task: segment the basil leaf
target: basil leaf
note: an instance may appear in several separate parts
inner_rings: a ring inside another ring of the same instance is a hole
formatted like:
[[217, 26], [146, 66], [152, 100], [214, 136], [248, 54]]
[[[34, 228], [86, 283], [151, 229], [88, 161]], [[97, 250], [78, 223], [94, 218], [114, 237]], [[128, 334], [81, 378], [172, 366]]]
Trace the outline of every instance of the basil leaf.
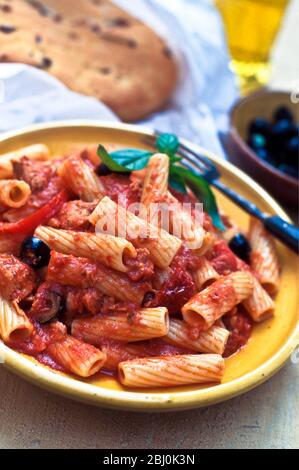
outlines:
[[146, 167], [150, 158], [153, 154], [153, 152], [147, 150], [133, 149], [123, 149], [115, 151], [110, 153], [110, 157], [119, 165], [131, 171], [136, 170], [140, 170]]
[[111, 157], [106, 150], [103, 145], [99, 145], [97, 151], [97, 153], [101, 160], [111, 171], [118, 172], [127, 172], [131, 171], [129, 170], [123, 166], [120, 165], [115, 161]]
[[144, 168], [147, 166], [149, 158], [154, 154], [150, 151], [135, 149], [123, 149], [112, 152], [109, 154], [103, 146], [99, 144], [97, 152], [102, 161], [111, 171], [118, 172], [130, 172], [134, 170], [139, 170]]
[[156, 141], [156, 146], [158, 150], [162, 153], [165, 153], [170, 156], [174, 156], [176, 153], [178, 149], [179, 145], [179, 141], [175, 134], [165, 133], [159, 136]]
[[187, 191], [185, 185], [184, 179], [181, 175], [174, 172], [173, 174], [172, 169], [172, 168], [170, 165], [169, 184], [174, 190], [175, 190], [181, 193], [184, 193], [184, 195]]
[[179, 162], [182, 160], [182, 157], [176, 156], [176, 155], [174, 156], [169, 156], [170, 164], [170, 165], [174, 163]]
[[179, 166], [175, 166], [175, 173], [180, 175], [196, 196], [202, 201], [204, 206], [204, 210], [211, 216], [212, 220], [214, 226], [220, 230], [226, 230], [222, 222], [219, 214], [215, 197], [207, 181], [199, 174]]

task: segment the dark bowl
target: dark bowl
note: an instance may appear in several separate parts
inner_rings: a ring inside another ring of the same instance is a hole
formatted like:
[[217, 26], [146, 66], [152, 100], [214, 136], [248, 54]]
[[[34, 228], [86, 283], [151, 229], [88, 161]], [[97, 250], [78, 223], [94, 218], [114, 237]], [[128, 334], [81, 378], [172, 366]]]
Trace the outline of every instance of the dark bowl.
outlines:
[[259, 117], [265, 118], [270, 120], [275, 109], [282, 105], [288, 107], [294, 115], [297, 123], [299, 120], [299, 105], [292, 102], [290, 98], [290, 93], [275, 91], [271, 91], [264, 89], [239, 100], [233, 107], [230, 114], [230, 129], [226, 145], [229, 158], [234, 164], [246, 172], [270, 192], [274, 196], [280, 201], [289, 206], [298, 207], [299, 184], [298, 179], [287, 175], [259, 158], [251, 148], [246, 144], [248, 125], [254, 118]]

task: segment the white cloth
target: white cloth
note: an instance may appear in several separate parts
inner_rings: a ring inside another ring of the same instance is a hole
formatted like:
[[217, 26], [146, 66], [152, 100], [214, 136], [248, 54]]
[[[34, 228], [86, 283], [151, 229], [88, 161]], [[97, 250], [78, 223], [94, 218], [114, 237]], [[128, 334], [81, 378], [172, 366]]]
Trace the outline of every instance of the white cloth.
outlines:
[[[227, 112], [237, 95], [233, 77], [228, 67], [228, 57], [221, 20], [211, 0], [115, 0], [116, 3], [147, 23], [167, 40], [174, 51], [180, 65], [181, 77], [177, 90], [167, 109], [151, 116], [140, 123], [147, 126], [174, 133], [194, 141], [219, 154], [221, 150], [216, 131], [227, 129]], [[68, 119], [95, 119], [103, 121], [109, 121], [118, 119], [110, 109], [98, 100], [73, 93], [57, 80], [41, 70], [18, 64], [0, 64], [0, 131], [12, 130], [34, 123]]]

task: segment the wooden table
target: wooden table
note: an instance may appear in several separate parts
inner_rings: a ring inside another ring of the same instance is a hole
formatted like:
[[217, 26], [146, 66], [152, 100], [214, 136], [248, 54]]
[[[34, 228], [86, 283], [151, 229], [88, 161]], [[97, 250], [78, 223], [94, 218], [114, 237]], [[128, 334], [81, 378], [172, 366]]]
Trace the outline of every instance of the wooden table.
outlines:
[[1, 448], [97, 448], [104, 449], [123, 448], [146, 448], [150, 449], [169, 448], [200, 448], [299, 448], [299, 413], [298, 398], [299, 366], [290, 362], [270, 380], [253, 391], [224, 403], [201, 409], [190, 411], [160, 414], [148, 414], [114, 411], [99, 409], [77, 403], [46, 392], [14, 376], [2, 368], [1, 373], [0, 443]]

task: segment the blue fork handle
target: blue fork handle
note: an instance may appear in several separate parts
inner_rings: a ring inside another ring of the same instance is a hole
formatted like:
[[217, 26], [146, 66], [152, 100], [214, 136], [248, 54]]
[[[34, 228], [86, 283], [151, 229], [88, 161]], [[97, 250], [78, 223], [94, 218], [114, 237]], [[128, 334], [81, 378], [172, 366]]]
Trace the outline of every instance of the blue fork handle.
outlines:
[[299, 228], [289, 223], [282, 219], [278, 216], [269, 216], [263, 220], [265, 228], [272, 234], [282, 242], [298, 254], [299, 254]]
[[294, 225], [287, 222], [278, 216], [268, 216], [259, 210], [257, 206], [249, 201], [239, 194], [218, 180], [211, 181], [211, 183], [224, 194], [250, 214], [256, 217], [263, 222], [266, 229], [283, 243], [299, 255], [299, 228]]

